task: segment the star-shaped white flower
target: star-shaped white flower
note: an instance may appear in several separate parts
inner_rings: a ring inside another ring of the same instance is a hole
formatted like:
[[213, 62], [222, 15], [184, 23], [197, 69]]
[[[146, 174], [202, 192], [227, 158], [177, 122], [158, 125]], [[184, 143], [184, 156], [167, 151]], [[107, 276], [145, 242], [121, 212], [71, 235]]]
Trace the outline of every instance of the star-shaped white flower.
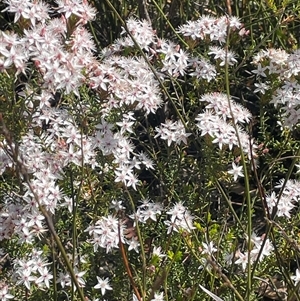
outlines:
[[107, 278], [103, 280], [103, 279], [97, 276], [98, 284], [93, 287], [96, 289], [101, 289], [101, 290], [102, 295], [104, 295], [107, 289], [108, 290], [112, 290], [112, 288], [109, 284], [109, 279]]
[[239, 176], [242, 177], [244, 177], [243, 170], [243, 166], [237, 166], [233, 161], [232, 164], [233, 169], [232, 167], [232, 169], [228, 171], [228, 173], [233, 175], [234, 177], [234, 181], [236, 181]]

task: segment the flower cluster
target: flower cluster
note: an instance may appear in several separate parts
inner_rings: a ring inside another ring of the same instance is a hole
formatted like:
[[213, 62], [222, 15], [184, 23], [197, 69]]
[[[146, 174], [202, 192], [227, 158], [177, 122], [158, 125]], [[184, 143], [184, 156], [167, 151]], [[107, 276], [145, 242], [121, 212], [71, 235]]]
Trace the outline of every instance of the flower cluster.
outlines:
[[167, 233], [168, 234], [172, 233], [173, 231], [177, 232], [182, 231], [191, 232], [191, 231], [196, 228], [193, 226], [193, 217], [189, 211], [183, 204], [179, 202], [179, 203], [175, 204], [168, 212], [167, 210], [167, 214], [170, 215], [170, 220], [164, 221], [165, 225], [167, 225], [168, 226]]
[[[7, 12], [15, 14], [14, 22], [19, 22], [19, 34], [8, 31], [0, 32], [0, 71], [17, 82], [24, 75], [27, 79], [17, 96], [27, 126], [14, 143], [8, 134], [0, 141], [0, 175], [11, 171], [13, 180], [21, 184], [14, 187], [12, 193], [6, 193], [0, 208], [0, 241], [9, 240], [19, 245], [21, 250], [15, 250], [11, 282], [26, 289], [28, 296], [34, 290], [48, 291], [55, 280], [63, 288], [76, 290], [70, 273], [63, 268], [64, 263], [60, 262], [51, 270], [51, 261], [44, 246], [49, 230], [53, 238], [56, 230], [73, 250], [68, 259], [73, 268], [79, 287], [89, 286], [89, 293], [99, 289], [102, 295], [112, 289], [109, 278], [102, 278], [87, 270], [81, 251], [90, 250], [88, 265], [97, 253], [106, 252], [113, 256], [116, 250], [126, 248], [127, 259], [138, 258], [144, 242], [141, 236], [144, 229], [155, 224], [155, 228], [170, 238], [170, 247], [174, 245], [171, 239], [193, 234], [195, 217], [181, 201], [172, 205], [173, 199], [164, 206], [165, 191], [153, 192], [156, 201], [144, 197], [148, 192], [148, 183], [142, 181], [142, 173], [154, 173], [153, 179], [157, 179], [155, 166], [162, 166], [158, 157], [160, 146], [159, 139], [165, 140], [168, 147], [181, 145], [188, 146], [191, 139], [194, 119], [187, 122], [179, 109], [173, 120], [165, 120], [146, 129], [150, 120], [163, 104], [162, 84], [169, 85], [172, 78], [194, 77], [209, 82], [217, 77], [217, 68], [205, 58], [194, 57], [175, 42], [159, 38], [149, 22], [130, 18], [124, 27], [120, 38], [112, 45], [103, 50], [101, 60], [95, 55], [96, 47], [91, 34], [84, 26], [95, 17], [96, 11], [84, 0], [55, 0], [56, 8], [41, 1], [5, 0]], [[198, 100], [206, 107], [196, 118], [196, 124], [202, 137], [208, 135], [219, 148], [232, 150], [237, 147], [250, 156], [255, 148], [245, 129], [251, 118], [250, 112], [223, 93], [207, 93]], [[204, 16], [197, 21], [190, 21], [178, 29], [178, 33], [190, 39], [209, 40], [213, 42], [206, 55], [212, 55], [218, 67], [235, 64], [237, 60], [234, 53], [219, 47], [226, 42], [227, 33], [243, 29], [238, 18], [225, 16], [220, 18]], [[274, 100], [274, 104], [286, 105], [289, 119], [297, 113], [297, 84], [290, 79], [297, 74], [297, 52], [294, 56], [281, 54], [283, 64], [281, 76], [286, 78], [287, 100]], [[288, 182], [279, 201], [274, 195], [267, 199], [270, 210], [277, 206], [277, 216], [288, 216], [298, 198], [297, 182]], [[258, 78], [279, 72], [278, 56], [272, 52], [256, 57], [258, 68], [254, 73]], [[260, 261], [272, 252], [272, 245], [267, 238], [252, 236], [253, 248], [250, 253], [251, 261]], [[153, 262], [152, 272], [156, 269], [155, 263], [160, 260], [168, 261], [169, 257], [161, 251], [166, 248], [151, 246], [148, 258], [141, 258]], [[209, 241], [203, 245], [202, 254], [212, 255], [219, 250]], [[12, 299], [8, 285], [0, 285], [0, 300]], [[105, 208], [97, 208], [106, 202], [112, 204], [115, 213], [99, 216], [97, 212], [105, 212]], [[246, 268], [248, 254], [238, 251], [236, 263]], [[233, 163], [230, 172], [236, 181], [238, 176], [243, 176], [242, 167]], [[265, 59], [278, 61], [272, 71], [266, 74]], [[166, 292], [153, 291], [153, 301], [163, 300]], [[128, 213], [128, 205], [114, 199], [128, 200], [123, 188], [130, 196], [132, 211]], [[91, 213], [81, 220], [80, 209], [87, 211], [92, 207]], [[136, 43], [143, 49], [143, 56], [136, 55]], [[83, 232], [87, 232], [89, 239], [81, 246]], [[257, 87], [260, 91], [268, 90], [264, 83], [259, 83]], [[141, 204], [136, 205], [130, 193], [137, 198], [142, 198]], [[72, 223], [73, 238], [68, 237], [70, 223]], [[144, 141], [139, 135], [140, 131], [145, 136]]]
[[[116, 218], [110, 215], [107, 217], [103, 217], [94, 224], [89, 226], [85, 231], [92, 237], [89, 241], [94, 247], [94, 253], [100, 248], [105, 248], [107, 253], [119, 248], [119, 242], [129, 245], [128, 250], [134, 250], [138, 252], [139, 243], [135, 233], [135, 228], [139, 222], [144, 224], [155, 221], [156, 223], [158, 214], [162, 219], [162, 214], [166, 209], [159, 203], [155, 203], [148, 198], [143, 200], [141, 205], [137, 209], [135, 213], [128, 216], [128, 219], [126, 219], [121, 222]], [[174, 232], [185, 231], [189, 232], [196, 227], [193, 226], [193, 217], [189, 211], [183, 204], [179, 202], [166, 212], [170, 216], [170, 220], [165, 220], [164, 224], [168, 227], [167, 234]], [[112, 207], [122, 211], [126, 208], [121, 205], [121, 202], [114, 202]], [[157, 254], [159, 257], [163, 257], [164, 255], [160, 253], [160, 247], [154, 249], [153, 254]], [[129, 223], [133, 227], [128, 227]]]
[[176, 77], [180, 75], [184, 75], [187, 68], [189, 64], [189, 60], [190, 60], [187, 53], [181, 49], [180, 49], [179, 45], [177, 45], [170, 41], [166, 40], [160, 40], [158, 46], [157, 52], [163, 54], [163, 56], [162, 60], [163, 66], [161, 70], [161, 72], [167, 72], [167, 74]]
[[[235, 146], [241, 147], [245, 153], [251, 154], [250, 139], [247, 133], [238, 125], [240, 124], [249, 123], [251, 116], [250, 112], [237, 103], [230, 99], [224, 94], [218, 93], [211, 94], [206, 94], [199, 100], [206, 103], [206, 111], [198, 115], [196, 119], [198, 121], [197, 125], [201, 132], [201, 136], [208, 134], [213, 138], [213, 143], [216, 143], [221, 150], [224, 145], [228, 145], [228, 148], [231, 149]], [[233, 125], [233, 123], [237, 124], [236, 129]], [[235, 132], [237, 128], [238, 133]]]
[[124, 236], [123, 232], [124, 228], [122, 225], [119, 225], [119, 220], [111, 216], [107, 217], [103, 217], [97, 221], [94, 225], [89, 226], [85, 231], [89, 232], [89, 234], [93, 238], [89, 241], [94, 247], [94, 252], [96, 252], [99, 247], [106, 249], [107, 254], [114, 248], [119, 248], [120, 237], [122, 242], [124, 242]]
[[[30, 60], [34, 62], [35, 67], [43, 78], [42, 87], [51, 93], [55, 92], [59, 89], [64, 89], [67, 94], [73, 92], [79, 96], [78, 88], [83, 84], [86, 79], [86, 74], [84, 70], [90, 70], [90, 64], [93, 60], [92, 52], [95, 48], [90, 35], [85, 28], [80, 25], [71, 32], [68, 32], [67, 26], [65, 19], [54, 18], [47, 22], [45, 21], [50, 18], [46, 7], [43, 11], [43, 17], [35, 18], [39, 15], [33, 10], [32, 14], [28, 14], [26, 8], [21, 9], [17, 6], [23, 17], [30, 19], [33, 26], [29, 29], [24, 29], [24, 37], [19, 37], [11, 33], [6, 34], [2, 33], [0, 38], [1, 44], [0, 50], [2, 63], [3, 67], [7, 69], [13, 66], [16, 68], [16, 76], [20, 73], [26, 74], [26, 69], [33, 66], [30, 65]], [[67, 12], [65, 16], [67, 19], [72, 12], [76, 12], [81, 23], [86, 23], [92, 16], [87, 17], [87, 5], [79, 1], [68, 7], [72, 10]], [[31, 11], [35, 5], [43, 6], [41, 1], [36, 3], [31, 3]], [[14, 12], [13, 7], [8, 7], [9, 12]], [[67, 32], [70, 36], [70, 40], [66, 38]]]
[[266, 50], [261, 50], [253, 59], [253, 64], [256, 65], [256, 69], [252, 71], [256, 76], [258, 82], [255, 84], [257, 88], [254, 92], [265, 94], [265, 91], [271, 90], [269, 84], [271, 78], [274, 82], [274, 77], [279, 79], [280, 86], [274, 91], [271, 102], [276, 107], [280, 107], [282, 112], [282, 125], [291, 128], [299, 122], [300, 118], [300, 104], [299, 85], [297, 77], [300, 71], [300, 63], [299, 65], [300, 53], [298, 49], [289, 54], [285, 50], [279, 49], [270, 49]]
[[[268, 238], [266, 239], [264, 236], [258, 237], [254, 232], [251, 237], [251, 241], [253, 244], [253, 248], [250, 252], [250, 263], [257, 261], [257, 260], [261, 262], [265, 257], [270, 256], [274, 248], [272, 244]], [[235, 264], [240, 264], [244, 270], [246, 269], [249, 261], [248, 252], [242, 253], [239, 249], [235, 255], [237, 259], [235, 260]]]
[[[126, 37], [119, 39], [112, 45], [110, 47], [103, 50], [103, 56], [109, 58], [114, 54], [119, 52], [126, 47], [134, 47], [135, 45], [131, 37], [132, 36], [137, 44], [150, 55], [149, 57], [149, 61], [159, 58], [162, 67], [158, 69], [162, 78], [166, 75], [173, 77], [183, 76], [185, 73], [205, 80], [210, 81], [216, 77], [217, 73], [214, 65], [210, 64], [206, 59], [196, 57], [192, 58], [190, 54], [185, 51], [177, 44], [169, 40], [158, 38], [151, 26], [146, 20], [141, 21], [130, 18], [127, 22], [127, 29], [131, 35], [126, 35], [126, 31], [124, 27], [122, 33]], [[234, 58], [228, 55], [228, 63], [234, 61]], [[190, 66], [193, 70], [189, 70]]]
[[[72, 287], [72, 282], [70, 274], [61, 272], [60, 271], [59, 276], [57, 279], [57, 283], [59, 283], [62, 288], [68, 287]], [[74, 269], [74, 273], [79, 286], [80, 287], [85, 287], [86, 284], [84, 279], [83, 278], [83, 277], [86, 273], [86, 271], [78, 271], [76, 267]], [[77, 287], [73, 286], [74, 291], [77, 289], [75, 288]]]
[[[135, 41], [141, 48], [147, 51], [151, 50], [150, 49], [149, 46], [155, 42], [156, 37], [155, 32], [147, 20], [137, 20], [133, 18], [129, 18], [126, 23], [127, 31], [131, 34]], [[128, 35], [122, 39], [117, 40], [117, 43], [121, 46], [126, 47], [130, 47], [134, 46], [134, 42], [132, 38]], [[124, 27], [120, 35], [123, 35], [127, 33], [127, 32]]]
[[30, 289], [31, 283], [36, 284], [40, 289], [45, 287], [49, 289], [51, 279], [53, 279], [53, 275], [52, 275], [47, 267], [50, 264], [42, 257], [43, 251], [33, 249], [31, 253], [31, 259], [20, 259], [15, 262], [15, 267], [18, 278], [17, 285], [24, 284], [29, 291]]
[[225, 43], [229, 26], [232, 30], [241, 29], [242, 25], [238, 18], [232, 16], [230, 17], [224, 16], [217, 18], [210, 16], [203, 15], [196, 21], [188, 21], [187, 24], [180, 26], [178, 32], [182, 34], [187, 37], [191, 37], [193, 40], [200, 39], [204, 40], [207, 36], [211, 41], [217, 41], [221, 43]]
[[119, 132], [114, 133], [113, 129], [114, 125], [109, 123], [103, 119], [101, 121], [96, 127], [97, 130], [93, 139], [93, 147], [96, 149], [100, 149], [105, 156], [111, 155], [115, 156], [113, 162], [117, 164], [114, 171], [115, 175], [116, 175], [115, 182], [120, 182], [124, 184], [128, 187], [132, 187], [135, 189], [139, 182], [134, 170], [141, 170], [141, 165], [144, 165], [145, 169], [154, 169], [154, 164], [150, 158], [143, 152], [137, 153], [135, 152], [135, 148], [130, 139], [124, 134], [133, 132], [131, 128], [134, 123], [135, 119], [130, 112], [123, 115], [123, 121], [115, 123], [121, 128]]
[[142, 223], [146, 223], [149, 219], [153, 221], [157, 221], [156, 215], [161, 215], [164, 209], [161, 203], [155, 203], [151, 200], [147, 198], [148, 199], [143, 200], [141, 205], [137, 208], [137, 210], [135, 214], [130, 216], [133, 220], [137, 219], [138, 221]]
[[21, 3], [17, 0], [5, 0], [4, 2], [8, 5], [6, 9], [3, 10], [15, 14], [14, 21], [15, 24], [22, 16], [22, 18], [30, 20], [31, 24], [34, 26], [39, 22], [44, 23], [48, 18], [49, 20], [49, 6], [45, 3], [41, 1], [32, 3], [30, 0], [26, 0]]
[[300, 195], [300, 182], [296, 180], [288, 180], [285, 184], [285, 186], [283, 186], [285, 182], [283, 178], [275, 188], [283, 189], [280, 198], [274, 191], [269, 195], [266, 196], [266, 200], [268, 207], [270, 213], [275, 213], [279, 217], [286, 216], [284, 217], [291, 218], [291, 211], [299, 201]]
[[213, 55], [214, 56], [214, 60], [219, 61], [217, 60], [221, 61], [219, 63], [220, 66], [225, 66], [226, 64], [229, 66], [231, 66], [238, 62], [237, 61], [235, 57], [236, 56], [235, 53], [229, 50], [226, 50], [219, 47], [213, 46], [211, 46], [208, 53], [209, 55]]
[[[186, 37], [190, 37], [193, 41], [198, 39], [203, 40], [208, 39], [212, 42], [218, 42], [218, 44], [225, 44], [229, 28], [232, 32], [242, 28], [242, 25], [238, 18], [231, 16], [230, 17], [224, 16], [217, 18], [210, 16], [203, 15], [196, 21], [188, 21], [187, 24], [180, 26], [178, 32], [182, 34]], [[224, 66], [226, 63], [230, 66], [237, 62], [234, 52], [227, 49], [221, 48], [217, 46], [210, 46], [208, 54], [210, 55], [214, 55], [214, 59], [220, 61], [220, 66]], [[208, 69], [208, 73], [211, 74], [206, 78], [209, 80], [216, 75], [213, 68], [209, 65], [206, 65], [204, 60], [204, 68], [200, 68], [204, 70], [204, 75], [207, 71], [204, 69]], [[244, 31], [240, 30], [240, 36], [247, 33]], [[203, 61], [199, 60], [197, 65], [203, 65]], [[191, 73], [195, 75], [195, 72]]]
[[156, 127], [156, 131], [157, 133], [154, 138], [160, 137], [162, 139], [167, 141], [168, 146], [170, 146], [172, 142], [177, 142], [175, 143], [179, 145], [182, 141], [185, 144], [187, 144], [187, 138], [192, 134], [190, 133], [186, 133], [185, 127], [181, 121], [173, 122], [171, 120], [167, 120], [165, 123], [161, 123], [160, 127]]
[[209, 82], [215, 78], [217, 74], [216, 67], [213, 65], [207, 60], [203, 58], [201, 59], [196, 58], [194, 59], [190, 59], [189, 64], [194, 70], [191, 72], [189, 72], [189, 75], [194, 77], [194, 76], [198, 79], [203, 79], [208, 81]]
[[132, 58], [128, 58], [120, 56], [109, 56], [100, 64], [95, 62], [89, 75], [90, 83], [90, 87], [94, 89], [101, 89], [108, 92], [108, 95], [103, 106], [102, 111], [105, 116], [113, 109], [120, 108], [124, 106], [131, 106], [136, 110], [142, 110], [146, 112], [146, 114], [153, 113], [162, 105], [162, 101], [159, 89], [158, 88], [158, 82], [144, 59], [140, 57]]

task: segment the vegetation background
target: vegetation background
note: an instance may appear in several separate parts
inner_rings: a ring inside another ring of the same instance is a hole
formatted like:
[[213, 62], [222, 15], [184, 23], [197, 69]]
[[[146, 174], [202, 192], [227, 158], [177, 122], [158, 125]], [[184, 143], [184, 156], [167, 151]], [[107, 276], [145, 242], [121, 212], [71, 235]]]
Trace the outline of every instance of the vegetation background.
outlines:
[[[257, 174], [253, 173], [243, 181], [232, 183], [225, 172], [231, 154], [219, 152], [210, 145], [204, 146], [197, 141], [177, 152], [169, 152], [161, 144], [154, 147], [154, 152], [161, 152], [163, 159], [156, 162], [159, 172], [158, 176], [148, 173], [140, 176], [149, 184], [143, 193], [154, 199], [162, 201], [167, 194], [169, 202], [183, 200], [186, 207], [198, 216], [197, 224], [198, 238], [192, 243], [190, 237], [173, 240], [159, 236], [162, 230], [159, 223], [141, 229], [146, 252], [150, 252], [151, 244], [165, 241], [164, 249], [168, 250], [169, 265], [160, 269], [156, 278], [150, 273], [147, 278], [158, 281], [149, 289], [152, 293], [160, 284], [172, 288], [169, 300], [209, 300], [208, 295], [199, 290], [198, 284], [203, 282], [210, 291], [226, 300], [300, 300], [300, 296], [290, 277], [299, 265], [300, 221], [298, 207], [290, 219], [272, 228], [265, 219], [264, 205], [260, 193], [270, 191], [280, 179], [298, 179], [296, 164], [299, 157], [299, 140], [300, 130], [298, 126], [290, 130], [283, 130], [279, 123], [279, 113], [270, 102], [272, 91], [258, 97], [255, 92], [252, 56], [261, 49], [281, 48], [289, 53], [299, 48], [300, 38], [300, 2], [296, 0], [235, 1], [147, 0], [95, 0], [89, 2], [97, 9], [97, 18], [87, 25], [94, 38], [100, 58], [102, 50], [119, 38], [125, 21], [131, 17], [148, 20], [159, 37], [178, 41], [181, 47], [186, 47], [178, 38], [176, 28], [190, 20], [196, 20], [203, 15], [221, 16], [226, 15], [237, 16], [249, 31], [249, 38], [238, 41], [230, 40], [229, 44], [238, 56], [238, 61], [226, 79], [221, 72], [217, 81], [203, 84], [185, 75], [176, 82], [170, 81], [166, 87], [171, 96], [185, 114], [186, 119], [195, 117], [203, 108], [196, 102], [204, 93], [213, 92], [229, 93], [252, 113], [253, 119], [248, 129], [254, 139], [262, 143], [265, 153], [259, 157], [259, 168]], [[250, 275], [235, 269], [220, 272], [217, 267], [206, 273], [196, 267], [197, 255], [205, 236], [218, 243], [218, 247], [230, 250], [229, 246], [242, 245], [245, 234], [237, 224], [249, 222], [249, 213], [245, 196], [247, 192], [251, 194], [253, 208], [251, 212], [253, 220], [253, 230], [260, 235], [267, 233], [275, 247], [275, 255], [258, 268], [258, 274]], [[19, 77], [17, 82], [2, 75], [0, 77], [0, 112], [6, 112], [2, 117], [9, 130], [16, 138], [25, 132], [29, 121], [23, 118], [24, 108], [14, 101], [18, 98], [19, 87], [28, 79]], [[104, 251], [95, 256], [84, 268], [90, 270], [91, 279], [97, 275], [114, 277], [114, 296], [107, 293], [111, 300], [130, 300], [132, 286], [129, 281], [124, 282], [126, 275], [119, 253], [106, 255]], [[123, 187], [113, 188], [110, 177], [99, 179], [90, 176], [92, 183], [99, 181], [102, 187], [95, 187], [92, 200], [78, 208], [79, 212], [91, 212], [90, 216], [81, 213], [76, 221], [76, 229], [84, 229], [93, 217], [105, 214], [110, 200], [124, 195]], [[177, 118], [177, 112], [171, 103], [166, 100], [166, 105], [153, 116], [148, 117], [152, 128], [168, 118]], [[18, 177], [12, 171], [1, 176], [0, 192], [3, 197], [14, 185], [18, 185]], [[65, 212], [60, 214], [57, 231], [68, 249], [68, 230], [73, 221], [66, 218]], [[3, 11], [0, 15], [0, 30], [18, 29], [13, 22], [13, 16]], [[139, 277], [143, 264], [136, 254], [128, 254], [128, 258]], [[12, 241], [1, 241], [1, 247], [9, 251], [12, 256], [20, 251]], [[200, 53], [206, 46], [187, 41], [191, 53]], [[45, 300], [42, 291], [30, 295], [23, 292], [26, 300]], [[89, 254], [93, 251], [90, 246], [83, 244], [77, 247], [81, 253]], [[11, 262], [5, 261], [0, 278], [11, 269]], [[52, 243], [47, 236], [43, 247], [51, 254]], [[66, 300], [63, 293], [48, 295], [54, 300]], [[69, 169], [70, 177], [77, 177], [80, 171]], [[146, 140], [136, 139], [136, 145], [141, 147]], [[87, 282], [87, 290], [91, 291], [94, 284]], [[6, 3], [0, 3], [0, 12], [6, 7]], [[94, 94], [86, 92], [86, 97], [92, 99]], [[232, 293], [231, 284], [239, 290]], [[247, 281], [254, 282], [253, 286], [247, 286]], [[151, 263], [159, 270], [159, 263]], [[137, 199], [138, 194], [127, 197]], [[84, 187], [88, 194], [91, 187]], [[162, 184], [158, 193], [158, 182]], [[124, 292], [124, 287], [128, 288], [128, 293]], [[262, 284], [273, 282], [268, 286]], [[233, 205], [229, 210], [229, 203]], [[168, 274], [167, 280], [164, 273]]]

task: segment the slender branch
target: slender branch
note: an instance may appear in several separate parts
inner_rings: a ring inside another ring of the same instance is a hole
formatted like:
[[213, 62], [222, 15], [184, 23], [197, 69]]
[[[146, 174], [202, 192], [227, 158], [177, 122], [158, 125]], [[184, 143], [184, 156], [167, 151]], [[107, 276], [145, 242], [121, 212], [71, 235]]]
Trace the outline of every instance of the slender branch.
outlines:
[[139, 301], [142, 301], [142, 299], [139, 292], [137, 288], [137, 286], [133, 278], [133, 276], [130, 268], [129, 263], [127, 258], [125, 249], [121, 239], [120, 229], [120, 225], [119, 228], [119, 247], [120, 251], [126, 271], [133, 289], [136, 296]]

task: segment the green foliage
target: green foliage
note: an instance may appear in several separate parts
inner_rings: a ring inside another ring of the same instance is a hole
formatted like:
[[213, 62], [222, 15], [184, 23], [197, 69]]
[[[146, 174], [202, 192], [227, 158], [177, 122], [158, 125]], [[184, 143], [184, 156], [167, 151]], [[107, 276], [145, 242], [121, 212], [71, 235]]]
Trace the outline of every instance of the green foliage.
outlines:
[[[281, 129], [282, 114], [269, 102], [280, 81], [276, 77], [272, 78], [272, 90], [258, 96], [253, 93], [255, 77], [251, 72], [250, 58], [261, 48], [282, 48], [289, 52], [297, 48], [299, 43], [299, 2], [290, 0], [242, 1], [214, 1], [166, 0], [149, 1], [145, 6], [143, 1], [128, 0], [90, 1], [98, 11], [97, 19], [89, 24], [97, 44], [98, 54], [120, 36], [124, 20], [130, 17], [149, 18], [158, 36], [175, 40], [184, 49], [183, 41], [179, 41], [173, 29], [189, 20], [194, 20], [203, 14], [220, 15], [226, 13], [239, 16], [250, 33], [250, 38], [243, 39], [237, 35], [229, 37], [228, 44], [239, 56], [239, 63], [228, 75], [223, 67], [217, 66], [218, 76], [214, 82], [193, 79], [186, 75], [179, 79], [166, 81], [164, 87], [171, 97], [164, 95], [166, 107], [158, 111], [157, 116], [138, 117], [140, 133], [133, 133], [134, 143], [154, 160], [157, 171], [150, 171], [143, 175], [143, 182], [138, 192], [130, 191], [122, 184], [115, 184], [113, 169], [101, 169], [105, 164], [113, 165], [113, 158], [99, 154], [97, 158], [100, 167], [96, 174], [88, 167], [70, 165], [59, 183], [64, 192], [73, 201], [72, 216], [65, 207], [55, 214], [54, 222], [56, 231], [66, 250], [72, 255], [70, 263], [74, 264], [78, 252], [89, 256], [89, 261], [81, 265], [82, 269], [89, 271], [86, 290], [96, 297], [93, 280], [97, 276], [113, 278], [114, 294], [120, 296], [120, 300], [129, 300], [132, 286], [118, 250], [108, 254], [102, 249], [96, 253], [87, 242], [89, 236], [82, 230], [111, 212], [108, 208], [112, 200], [127, 200], [126, 209], [133, 214], [141, 199], [148, 197], [171, 209], [173, 203], [181, 202], [197, 216], [192, 233], [174, 232], [167, 235], [160, 220], [139, 225], [143, 254], [126, 252], [133, 279], [144, 291], [148, 301], [153, 290], [162, 290], [169, 294], [169, 300], [209, 300], [208, 296], [198, 288], [201, 283], [215, 294], [220, 295], [225, 300], [244, 300], [266, 300], [257, 293], [262, 285], [260, 279], [268, 279], [278, 274], [285, 280], [290, 291], [295, 292], [289, 275], [299, 266], [299, 251], [300, 235], [297, 231], [300, 217], [299, 208], [294, 208], [294, 213], [290, 220], [284, 221], [279, 218], [271, 222], [265, 212], [265, 201], [260, 192], [269, 193], [281, 178], [296, 178], [294, 160], [299, 154], [299, 128], [287, 130]], [[248, 183], [255, 192], [250, 195], [243, 182], [235, 184], [228, 172], [228, 162], [240, 155], [240, 149], [217, 148], [209, 136], [199, 137], [196, 127], [187, 123], [203, 110], [204, 105], [199, 102], [199, 98], [208, 91], [226, 92], [236, 97], [238, 102], [246, 106], [254, 116], [251, 125], [252, 137], [264, 146], [258, 152], [259, 169], [256, 175], [251, 166], [255, 158], [244, 158], [249, 176]], [[31, 123], [23, 98], [18, 98], [18, 86], [29, 80], [18, 76], [16, 81], [11, 74], [0, 72], [0, 147], [6, 133], [10, 133], [12, 141], [19, 142]], [[84, 86], [80, 90], [80, 99], [74, 94], [62, 97], [59, 107], [68, 107], [75, 117], [74, 122], [81, 130], [82, 134], [91, 135], [95, 125], [100, 123], [99, 108], [107, 96], [105, 91], [95, 92]], [[229, 262], [220, 250], [235, 254], [240, 250], [246, 254], [248, 248], [254, 248], [249, 243], [247, 228], [251, 222], [258, 236], [265, 235], [273, 242], [275, 253], [262, 263], [257, 260], [251, 273], [237, 265], [234, 256]], [[168, 147], [166, 142], [153, 138], [156, 126], [162, 121], [174, 117], [183, 117], [193, 138], [191, 145]], [[12, 167], [0, 179], [0, 204], [4, 204], [6, 198], [11, 192], [17, 196], [22, 190], [21, 177]], [[64, 267], [62, 256], [50, 235], [44, 234], [39, 244], [46, 255], [51, 257], [56, 267]], [[26, 254], [31, 247], [26, 244], [17, 247], [16, 238], [1, 243], [1, 247], [11, 254], [12, 260]], [[206, 55], [209, 49], [204, 41], [202, 45], [186, 40], [193, 55]], [[42, 291], [36, 290], [29, 297], [25, 291], [16, 298], [30, 300], [43, 300], [45, 296]], [[203, 254], [203, 246], [211, 240], [218, 249], [214, 254]], [[158, 244], [166, 254], [166, 258], [151, 255], [151, 248]], [[118, 122], [121, 110], [116, 110], [106, 118], [111, 122]], [[124, 49], [123, 56], [140, 55], [139, 50]], [[55, 299], [53, 290], [46, 297], [52, 300], [65, 300], [61, 291]], [[1, 16], [0, 25], [2, 29], [9, 25], [3, 21], [6, 16]], [[221, 262], [225, 268], [221, 269], [211, 262]], [[121, 20], [112, 9], [111, 4], [120, 15]], [[164, 57], [157, 57], [158, 62]], [[34, 83], [35, 73], [31, 78]]]

